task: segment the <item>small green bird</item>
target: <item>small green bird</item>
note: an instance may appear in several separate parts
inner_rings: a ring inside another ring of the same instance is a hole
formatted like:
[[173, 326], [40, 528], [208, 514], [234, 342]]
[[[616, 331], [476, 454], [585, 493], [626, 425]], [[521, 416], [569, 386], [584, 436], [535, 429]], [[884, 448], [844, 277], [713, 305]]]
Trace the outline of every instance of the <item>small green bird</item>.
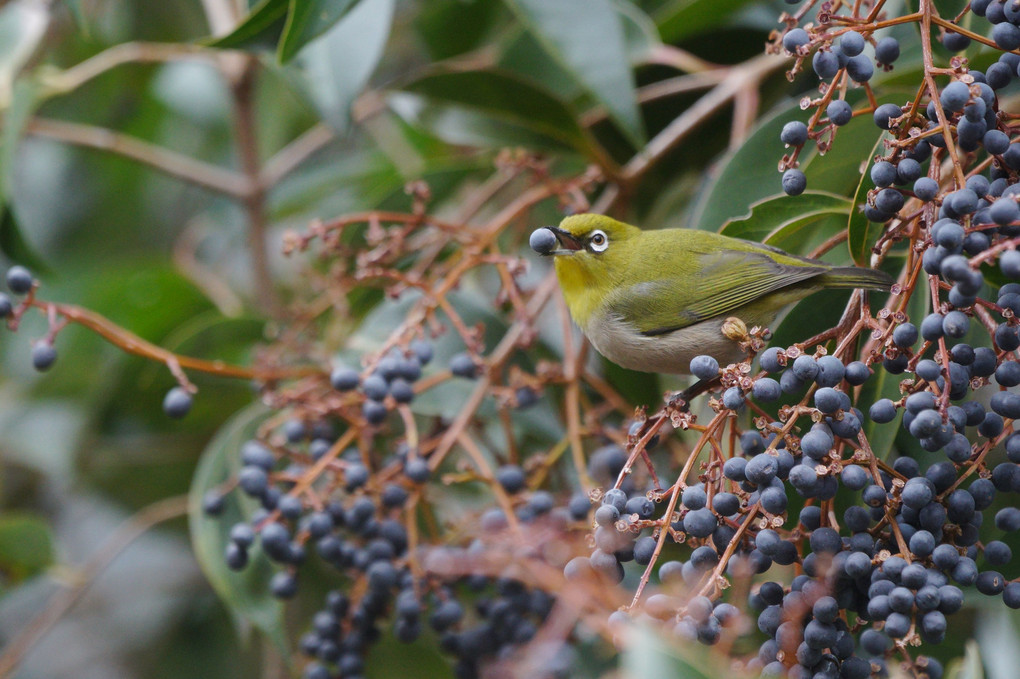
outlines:
[[601, 215], [583, 214], [566, 217], [558, 227], [542, 227], [532, 233], [529, 244], [538, 254], [555, 256], [556, 273], [572, 317], [598, 352], [620, 366], [640, 371], [687, 374], [692, 357], [707, 354], [726, 364], [744, 358], [738, 342], [723, 335], [722, 324], [729, 317], [737, 317], [748, 326], [767, 326], [784, 307], [824, 288], [888, 290], [894, 281], [882, 271], [853, 267], [842, 267], [786, 253], [776, 248], [701, 230], [669, 229], [646, 231]]

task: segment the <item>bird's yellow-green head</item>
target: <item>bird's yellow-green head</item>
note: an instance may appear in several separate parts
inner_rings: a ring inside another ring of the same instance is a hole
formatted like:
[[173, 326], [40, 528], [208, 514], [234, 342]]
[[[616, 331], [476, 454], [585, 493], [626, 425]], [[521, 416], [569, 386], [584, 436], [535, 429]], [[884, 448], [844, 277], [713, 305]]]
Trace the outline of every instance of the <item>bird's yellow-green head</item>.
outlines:
[[638, 228], [602, 215], [582, 214], [565, 218], [558, 227], [542, 227], [531, 234], [530, 246], [542, 256], [555, 256], [555, 266], [560, 285], [574, 318], [583, 326], [593, 312], [599, 308], [607, 295], [622, 284], [629, 270], [642, 261], [639, 242], [643, 232]]

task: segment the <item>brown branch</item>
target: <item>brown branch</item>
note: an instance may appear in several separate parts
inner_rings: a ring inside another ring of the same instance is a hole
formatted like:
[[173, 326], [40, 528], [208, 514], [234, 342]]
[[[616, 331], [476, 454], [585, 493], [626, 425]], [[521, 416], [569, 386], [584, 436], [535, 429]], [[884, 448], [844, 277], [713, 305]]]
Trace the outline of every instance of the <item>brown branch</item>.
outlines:
[[236, 198], [244, 198], [251, 190], [251, 184], [238, 174], [119, 132], [96, 126], [36, 117], [26, 125], [26, 133], [80, 146], [117, 154], [148, 166], [191, 184]]
[[320, 123], [314, 126], [285, 146], [267, 161], [263, 166], [259, 182], [266, 190], [270, 190], [311, 156], [326, 146], [336, 138], [335, 134], [329, 126]]
[[27, 654], [67, 613], [83, 597], [99, 576], [133, 541], [158, 524], [181, 516], [187, 512], [188, 497], [184, 495], [160, 500], [141, 510], [121, 524], [107, 540], [77, 569], [74, 585], [53, 595], [42, 610], [35, 615], [7, 644], [0, 654], [0, 677], [9, 677], [18, 669]]
[[241, 197], [247, 220], [249, 253], [251, 260], [257, 306], [272, 316], [280, 316], [280, 305], [270, 269], [267, 242], [267, 231], [268, 227], [266, 199], [266, 189], [261, 180], [261, 162], [259, 154], [254, 105], [254, 98], [258, 63], [255, 57], [247, 56], [246, 61], [232, 85], [235, 140], [242, 170], [249, 188], [248, 192]]
[[671, 122], [623, 167], [622, 178], [628, 183], [634, 183], [659, 160], [669, 152], [710, 115], [720, 108], [747, 88], [754, 87], [768, 74], [784, 66], [788, 60], [778, 58], [773, 55], [762, 55], [728, 71], [726, 78], [678, 117]]
[[97, 313], [74, 305], [48, 302], [32, 298], [26, 302], [31, 306], [49, 313], [51, 310], [69, 321], [86, 327], [126, 352], [169, 365], [176, 365], [182, 368], [227, 377], [268, 381], [322, 374], [322, 370], [313, 366], [285, 368], [262, 368], [237, 366], [220, 361], [200, 359], [176, 354], [144, 339], [119, 326]]

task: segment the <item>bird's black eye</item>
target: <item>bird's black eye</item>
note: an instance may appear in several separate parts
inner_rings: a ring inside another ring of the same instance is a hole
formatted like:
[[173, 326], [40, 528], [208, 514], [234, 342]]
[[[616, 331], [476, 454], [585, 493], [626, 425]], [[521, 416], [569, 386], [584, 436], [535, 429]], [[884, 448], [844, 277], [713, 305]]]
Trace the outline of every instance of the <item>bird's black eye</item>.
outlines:
[[608, 238], [604, 232], [600, 230], [595, 230], [589, 238], [589, 243], [592, 250], [596, 252], [604, 252], [608, 246]]

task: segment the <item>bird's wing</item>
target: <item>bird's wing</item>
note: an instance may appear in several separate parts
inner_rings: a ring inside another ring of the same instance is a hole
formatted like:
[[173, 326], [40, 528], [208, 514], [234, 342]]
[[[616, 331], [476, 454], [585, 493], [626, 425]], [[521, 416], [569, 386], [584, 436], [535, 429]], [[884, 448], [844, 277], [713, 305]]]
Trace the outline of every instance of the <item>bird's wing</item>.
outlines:
[[698, 271], [649, 282], [642, 282], [620, 288], [607, 300], [609, 311], [628, 322], [646, 336], [664, 334], [735, 310], [748, 303], [796, 283], [810, 279], [826, 271], [825, 265], [779, 263], [766, 253], [731, 250], [704, 256]]

